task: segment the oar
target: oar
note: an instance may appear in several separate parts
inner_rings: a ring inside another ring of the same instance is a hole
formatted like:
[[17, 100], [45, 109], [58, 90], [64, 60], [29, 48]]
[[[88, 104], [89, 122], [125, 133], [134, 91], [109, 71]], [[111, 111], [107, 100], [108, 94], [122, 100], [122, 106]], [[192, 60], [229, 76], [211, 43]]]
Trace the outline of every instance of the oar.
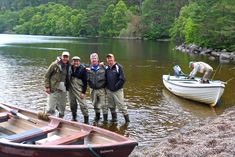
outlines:
[[18, 117], [25, 120], [30, 122], [36, 124], [37, 122], [27, 116], [24, 115], [9, 107], [2, 103], [0, 103], [0, 108], [4, 109], [5, 110]]

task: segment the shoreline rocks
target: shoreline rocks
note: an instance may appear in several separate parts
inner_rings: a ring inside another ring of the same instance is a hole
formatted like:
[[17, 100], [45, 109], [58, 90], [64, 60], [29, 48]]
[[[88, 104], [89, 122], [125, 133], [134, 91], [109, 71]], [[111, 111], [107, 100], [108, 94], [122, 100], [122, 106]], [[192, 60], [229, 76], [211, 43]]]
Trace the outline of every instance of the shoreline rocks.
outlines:
[[226, 63], [235, 62], [235, 52], [227, 52], [227, 50], [226, 49], [220, 50], [208, 48], [203, 48], [194, 44], [191, 44], [187, 45], [184, 43], [183, 43], [180, 45], [175, 47], [175, 50], [182, 52], [191, 54], [195, 54], [199, 55], [208, 56], [210, 60], [220, 59], [218, 60], [222, 63]]

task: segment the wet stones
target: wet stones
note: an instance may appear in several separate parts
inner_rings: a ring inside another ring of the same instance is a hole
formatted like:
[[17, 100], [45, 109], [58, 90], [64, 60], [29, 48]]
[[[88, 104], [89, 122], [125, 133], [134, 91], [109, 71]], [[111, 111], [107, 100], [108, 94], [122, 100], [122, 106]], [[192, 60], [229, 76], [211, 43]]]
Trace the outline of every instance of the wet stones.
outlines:
[[214, 60], [217, 59], [222, 63], [224, 63], [235, 62], [235, 52], [227, 52], [227, 50], [226, 49], [220, 50], [216, 49], [204, 48], [198, 46], [194, 44], [191, 44], [187, 45], [184, 43], [176, 47], [175, 50], [186, 53], [191, 54], [196, 54], [206, 56], [208, 56], [210, 60]]

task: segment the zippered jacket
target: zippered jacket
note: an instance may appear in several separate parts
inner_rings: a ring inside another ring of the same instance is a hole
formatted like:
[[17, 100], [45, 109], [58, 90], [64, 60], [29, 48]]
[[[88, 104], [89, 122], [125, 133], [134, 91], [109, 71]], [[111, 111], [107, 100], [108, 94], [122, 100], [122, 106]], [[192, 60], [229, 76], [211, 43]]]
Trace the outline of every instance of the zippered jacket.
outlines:
[[62, 79], [64, 74], [63, 73], [63, 68], [66, 68], [66, 74], [64, 82], [66, 89], [68, 90], [67, 88], [69, 84], [68, 80], [69, 80], [68, 76], [68, 72], [70, 67], [70, 65], [69, 63], [65, 65], [60, 59], [60, 61], [56, 60], [50, 65], [44, 77], [44, 86], [51, 89], [51, 92], [53, 92], [59, 89], [60, 83], [60, 82], [64, 81]]
[[124, 71], [122, 65], [121, 65], [117, 63], [112, 66], [113, 67], [107, 66], [106, 69], [106, 75], [107, 81], [106, 88], [112, 91], [116, 91], [123, 88], [125, 82], [125, 78]]

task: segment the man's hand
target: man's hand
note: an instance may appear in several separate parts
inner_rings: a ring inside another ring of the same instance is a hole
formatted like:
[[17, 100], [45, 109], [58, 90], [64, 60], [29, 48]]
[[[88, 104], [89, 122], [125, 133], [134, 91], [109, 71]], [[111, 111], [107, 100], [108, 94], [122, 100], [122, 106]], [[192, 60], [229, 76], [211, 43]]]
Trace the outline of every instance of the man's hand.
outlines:
[[100, 66], [104, 66], [105, 65], [104, 62], [100, 62], [99, 64]]
[[91, 68], [85, 68], [87, 72], [90, 72], [91, 70]]
[[45, 90], [45, 91], [47, 94], [51, 94], [51, 90], [50, 87], [46, 87]]
[[81, 93], [80, 96], [81, 99], [84, 99], [85, 98], [85, 94], [83, 93]]
[[190, 76], [188, 76], [187, 79], [194, 79], [194, 77]]

